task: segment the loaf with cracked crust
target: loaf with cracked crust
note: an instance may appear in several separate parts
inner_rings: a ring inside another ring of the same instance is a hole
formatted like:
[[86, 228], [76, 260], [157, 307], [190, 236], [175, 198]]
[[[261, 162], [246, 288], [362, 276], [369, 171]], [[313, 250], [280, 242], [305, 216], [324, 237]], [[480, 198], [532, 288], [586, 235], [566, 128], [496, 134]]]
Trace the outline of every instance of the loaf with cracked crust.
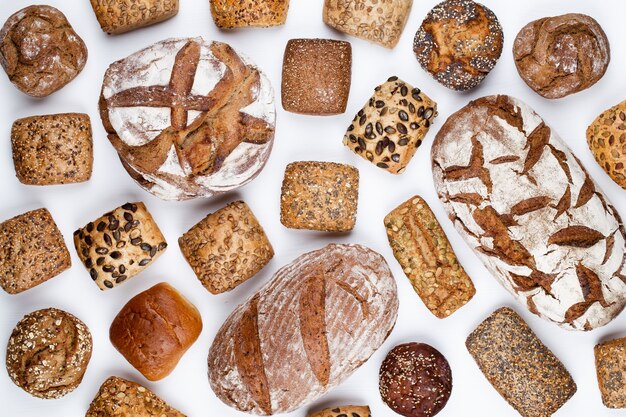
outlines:
[[626, 304], [626, 251], [624, 227], [618, 213], [577, 158], [553, 130], [527, 104], [508, 96], [489, 96], [473, 101], [450, 117], [439, 132], [432, 147], [433, 173], [436, 190], [456, 228], [491, 273], [522, 303], [532, 312], [567, 329], [589, 330], [605, 325], [620, 313]]
[[210, 0], [212, 17], [217, 27], [223, 29], [228, 29], [246, 27], [267, 27], [283, 25], [287, 17], [289, 6], [289, 0]]
[[379, 348], [393, 329], [397, 315], [398, 301], [395, 281], [387, 264], [381, 255], [363, 246], [333, 244], [301, 256], [278, 271], [267, 285], [236, 309], [227, 319], [215, 337], [208, 356], [209, 380], [213, 391], [221, 401], [238, 410], [252, 414], [269, 415], [290, 412], [313, 401], [347, 378]]
[[109, 34], [119, 34], [158, 23], [173, 17], [178, 13], [179, 5], [179, 0], [90, 0], [93, 9], [97, 19], [103, 31]]
[[163, 282], [154, 286], [132, 298], [121, 310], [112, 322], [109, 333], [111, 343], [126, 359], [129, 363], [145, 376], [149, 381], [156, 381], [164, 378], [172, 372], [182, 357], [198, 338], [202, 330], [202, 321], [199, 310], [172, 286]]

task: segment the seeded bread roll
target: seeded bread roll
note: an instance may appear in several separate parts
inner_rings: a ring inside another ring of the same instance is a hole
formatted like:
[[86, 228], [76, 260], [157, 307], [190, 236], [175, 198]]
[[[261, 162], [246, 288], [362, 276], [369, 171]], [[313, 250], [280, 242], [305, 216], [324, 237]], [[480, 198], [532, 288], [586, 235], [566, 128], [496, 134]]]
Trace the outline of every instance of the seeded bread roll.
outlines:
[[16, 385], [33, 396], [44, 399], [52, 399], [61, 398], [76, 388], [81, 382], [91, 357], [92, 349], [92, 337], [86, 325], [77, 318], [66, 312], [52, 308], [32, 312], [19, 321], [13, 331], [9, 340], [6, 355], [6, 365], [9, 376]]
[[587, 129], [587, 142], [589, 147], [597, 162], [613, 180], [621, 187], [626, 190], [626, 100], [599, 115]]
[[406, 24], [414, 0], [398, 0], [390, 1], [368, 0], [357, 1], [325, 0], [323, 12], [323, 19], [326, 24], [342, 32], [383, 46], [387, 48], [394, 48], [398, 42]]
[[406, 417], [431, 417], [439, 413], [446, 405], [452, 390], [452, 373], [448, 362], [442, 354], [434, 348], [426, 344], [420, 343], [407, 343], [395, 347], [388, 353], [381, 366], [379, 388], [382, 399], [394, 412]]
[[167, 247], [164, 237], [145, 206], [141, 201], [136, 203], [127, 203], [104, 215], [74, 232], [74, 243], [79, 257], [89, 272], [91, 277], [101, 290], [107, 290], [125, 282], [142, 271], [161, 255]]
[[148, 389], [134, 382], [114, 376], [107, 379], [100, 388], [98, 393], [92, 402], [86, 414], [86, 417], [185, 417], [185, 415], [170, 406]]
[[335, 232], [346, 232], [353, 229], [356, 221], [358, 198], [359, 174], [357, 169], [349, 165], [327, 162], [295, 162], [289, 164], [286, 168], [281, 191], [281, 223], [287, 228]]
[[86, 63], [88, 53], [86, 46], [83, 41], [74, 30], [63, 13], [54, 7], [42, 5], [34, 5], [25, 8], [10, 16], [0, 31], [0, 62], [12, 83], [21, 91], [33, 97], [45, 97], [60, 89], [73, 80], [82, 70]]
[[283, 25], [287, 17], [289, 5], [289, 0], [210, 0], [211, 6], [211, 12], [216, 26], [222, 29], [227, 29], [245, 27], [266, 27]]
[[25, 213], [0, 223], [0, 287], [9, 294], [17, 294], [34, 287], [60, 274], [71, 267], [71, 258], [62, 236], [48, 210], [43, 208]]
[[242, 201], [237, 201], [209, 215], [193, 227], [179, 239], [179, 245], [183, 254], [198, 278], [211, 293], [218, 294], [231, 290], [256, 274], [269, 262], [274, 255], [274, 251], [262, 227], [246, 203]]
[[387, 82], [375, 88], [374, 94], [354, 118], [345, 135], [343, 141], [344, 145], [366, 160], [394, 174], [402, 174], [422, 142], [437, 114], [437, 104], [418, 89], [393, 76], [389, 78]]
[[500, 308], [478, 326], [467, 338], [466, 345], [468, 350], [489, 382], [514, 409], [524, 417], [540, 417], [551, 416], [571, 398], [577, 390], [576, 385], [568, 371], [555, 355], [542, 343], [519, 315], [509, 308]]
[[581, 91], [590, 87], [602, 78], [608, 67], [610, 60], [610, 50], [608, 38], [596, 20], [586, 15], [573, 13], [554, 17], [549, 17], [530, 22], [518, 33], [513, 46], [513, 53], [518, 72], [527, 85], [544, 98], [553, 99], [561, 98]]
[[384, 221], [389, 241], [395, 256], [418, 294], [430, 311], [438, 318], [446, 318], [472, 299], [476, 291], [470, 278], [460, 264], [445, 234], [427, 203], [420, 196], [415, 196], [395, 209], [385, 217]]
[[76, 183], [88, 181], [91, 177], [93, 164], [93, 147], [91, 123], [88, 115], [71, 113], [29, 117], [16, 120], [13, 125], [11, 133], [13, 160], [17, 176], [20, 182], [29, 185], [47, 185]]
[[478, 86], [495, 66], [502, 52], [503, 44], [503, 35], [502, 28], [495, 14], [482, 4], [469, 0], [445, 0], [434, 7], [427, 15], [415, 36], [413, 48], [419, 63], [428, 72], [441, 84], [452, 90], [461, 91], [469, 90]]
[[596, 345], [594, 349], [597, 378], [603, 404], [609, 408], [626, 408], [626, 338], [622, 338], [604, 342]]
[[283, 108], [287, 111], [295, 113], [314, 115], [330, 115], [344, 113], [346, 109], [351, 83], [352, 50], [349, 42], [326, 39], [293, 39], [288, 41], [284, 55], [282, 74], [282, 87], [281, 92]]
[[126, 359], [133, 366], [150, 381], [156, 381], [164, 378], [172, 372], [184, 354], [196, 341], [202, 330], [202, 321], [199, 311], [173, 287], [166, 283], [160, 283], [134, 297], [121, 309], [111, 325], [109, 334], [112, 344]]
[[179, 0], [90, 0], [97, 19], [103, 31], [109, 34], [120, 34], [140, 28], [158, 23], [171, 18], [178, 13], [179, 5]]
[[371, 417], [370, 407], [366, 406], [342, 406], [338, 407], [328, 408], [308, 415], [308, 417]]

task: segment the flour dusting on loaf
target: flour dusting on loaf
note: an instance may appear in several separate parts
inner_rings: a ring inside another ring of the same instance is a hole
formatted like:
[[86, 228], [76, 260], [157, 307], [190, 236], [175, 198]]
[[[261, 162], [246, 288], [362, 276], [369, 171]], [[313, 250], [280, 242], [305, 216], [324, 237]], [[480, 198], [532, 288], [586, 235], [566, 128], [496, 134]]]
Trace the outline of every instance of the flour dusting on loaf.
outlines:
[[486, 266], [510, 292], [532, 312], [567, 329], [588, 330], [605, 325], [621, 312], [626, 302], [625, 254], [626, 250], [624, 229], [619, 215], [576, 157], [551, 128], [526, 104], [507, 96], [490, 96], [474, 101], [450, 117], [437, 136], [432, 149], [434, 179], [438, 194], [455, 226]]

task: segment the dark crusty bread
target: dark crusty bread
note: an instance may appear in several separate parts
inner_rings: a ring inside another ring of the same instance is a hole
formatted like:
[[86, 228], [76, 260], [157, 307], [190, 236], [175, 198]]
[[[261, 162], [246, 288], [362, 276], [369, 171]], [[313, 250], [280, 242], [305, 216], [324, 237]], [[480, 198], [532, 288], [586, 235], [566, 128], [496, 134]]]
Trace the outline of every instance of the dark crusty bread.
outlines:
[[289, 0], [210, 0], [212, 16], [217, 27], [223, 29], [228, 29], [244, 27], [266, 27], [282, 25], [286, 22], [289, 6]]
[[603, 342], [595, 346], [594, 350], [597, 379], [603, 403], [607, 408], [626, 408], [626, 338], [622, 338]]
[[110, 328], [110, 339], [115, 348], [140, 372], [149, 380], [154, 381], [162, 379], [172, 372], [184, 354], [197, 339], [202, 329], [202, 320], [199, 311], [173, 287], [166, 283], [160, 283], [141, 293], [132, 298], [121, 310], [115, 318]]
[[211, 293], [216, 294], [231, 290], [256, 274], [269, 262], [274, 255], [274, 251], [262, 227], [246, 203], [242, 201], [237, 201], [209, 215], [186, 232], [179, 240], [180, 249], [200, 281]]
[[348, 406], [334, 407], [311, 413], [307, 417], [371, 417], [370, 407], [366, 406], [356, 406], [350, 405]]
[[179, 5], [179, 0], [90, 0], [92, 6], [102, 30], [110, 34], [119, 34], [158, 23], [173, 17], [178, 13]]
[[13, 158], [15, 168], [18, 179], [23, 183], [29, 185], [46, 185], [75, 183], [88, 181], [91, 177], [93, 164], [93, 145], [91, 123], [88, 115], [84, 114], [69, 113], [40, 116], [35, 116], [16, 120], [13, 124], [11, 134]]
[[287, 111], [300, 114], [319, 115], [330, 115], [344, 113], [346, 109], [351, 83], [352, 59], [352, 50], [349, 42], [327, 39], [292, 39], [287, 42], [283, 60], [281, 96], [283, 108]]
[[6, 355], [6, 365], [9, 376], [16, 385], [33, 396], [45, 399], [54, 399], [62, 397], [72, 391], [81, 383], [92, 354], [92, 337], [86, 325], [76, 317], [66, 312], [52, 308], [32, 312], [19, 321], [13, 331], [9, 340]]
[[62, 236], [48, 210], [42, 208], [19, 215], [0, 224], [0, 285], [8, 294], [15, 294], [25, 291], [50, 279], [71, 267], [71, 258]]
[[86, 46], [83, 41], [73, 29], [64, 14], [54, 7], [43, 5], [34, 5], [25, 8], [10, 16], [0, 31], [0, 62], [12, 83], [23, 92], [34, 97], [45, 97], [60, 89], [75, 78], [84, 68], [88, 55]]
[[98, 393], [92, 402], [87, 412], [85, 417], [185, 417], [185, 415], [170, 406], [148, 389], [134, 382], [118, 377], [113, 376], [107, 379], [100, 388]]
[[555, 355], [542, 343], [519, 315], [509, 308], [500, 308], [479, 325], [467, 338], [466, 347], [487, 379], [503, 398], [524, 417], [540, 417], [551, 416], [576, 393], [576, 385], [568, 371]]
[[210, 384], [217, 397], [228, 405], [244, 412], [267, 415], [289, 412], [307, 404], [342, 382], [373, 354], [387, 338], [395, 323], [398, 306], [396, 284], [387, 264], [381, 255], [365, 247], [356, 245], [329, 245], [322, 249], [303, 255], [278, 271], [267, 285], [234, 311], [225, 322], [216, 336], [210, 350], [208, 360]]

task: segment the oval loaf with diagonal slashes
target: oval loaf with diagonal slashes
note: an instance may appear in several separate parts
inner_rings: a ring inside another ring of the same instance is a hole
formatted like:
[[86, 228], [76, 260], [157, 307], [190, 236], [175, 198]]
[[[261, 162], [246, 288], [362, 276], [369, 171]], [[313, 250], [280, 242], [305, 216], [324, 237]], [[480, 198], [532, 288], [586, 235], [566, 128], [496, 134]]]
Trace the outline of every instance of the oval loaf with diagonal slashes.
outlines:
[[209, 352], [208, 363], [210, 384], [215, 393], [224, 403], [241, 411], [262, 415], [289, 412], [314, 400], [347, 378], [379, 348], [393, 329], [397, 317], [398, 303], [396, 283], [384, 258], [378, 253], [360, 245], [330, 245], [319, 250], [305, 254], [278, 271], [269, 283], [231, 314], [218, 333]]
[[507, 96], [489, 96], [474, 101], [451, 116], [438, 134], [432, 148], [434, 182], [439, 196], [456, 228], [494, 276], [532, 312], [567, 329], [589, 330], [605, 325], [621, 312], [626, 302], [626, 285], [625, 266], [626, 252], [624, 228], [618, 213], [595, 183], [578, 159], [551, 128], [526, 104]]

